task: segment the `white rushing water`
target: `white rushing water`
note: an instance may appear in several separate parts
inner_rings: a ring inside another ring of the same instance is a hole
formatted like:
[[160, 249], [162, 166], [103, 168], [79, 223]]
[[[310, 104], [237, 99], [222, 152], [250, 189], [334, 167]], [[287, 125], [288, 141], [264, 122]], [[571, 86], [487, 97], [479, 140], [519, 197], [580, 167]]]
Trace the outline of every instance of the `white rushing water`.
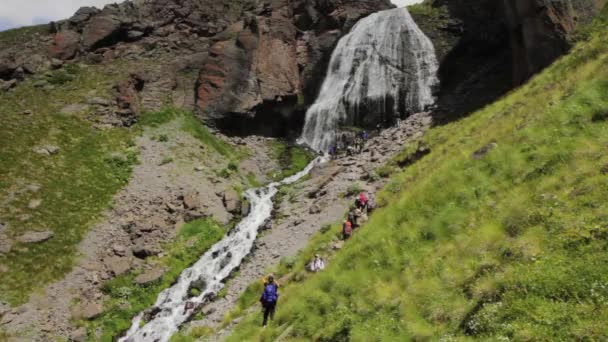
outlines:
[[348, 34], [340, 40], [332, 56], [324, 83], [316, 101], [307, 113], [304, 130], [299, 142], [306, 144], [316, 151], [326, 153], [336, 139], [336, 130], [340, 124], [352, 125], [366, 123], [391, 122], [401, 115], [422, 111], [428, 106], [434, 103], [433, 89], [438, 82], [437, 74], [438, 64], [432, 42], [418, 27], [405, 7], [375, 13], [359, 21]]
[[[227, 278], [233, 270], [237, 268], [251, 251], [260, 226], [270, 217], [273, 206], [272, 199], [280, 186], [294, 183], [309, 173], [315, 164], [323, 162], [320, 157], [309, 164], [303, 171], [280, 182], [273, 183], [264, 188], [248, 190], [245, 195], [251, 203], [251, 213], [239, 223], [224, 239], [215, 245], [207, 252], [191, 267], [185, 270], [180, 276], [176, 284], [162, 292], [157, 299], [152, 311], [156, 313], [149, 322], [143, 322], [144, 313], [140, 313], [133, 321], [130, 330], [118, 341], [131, 342], [167, 342], [185, 321], [193, 314], [193, 310], [185, 310], [186, 303], [190, 302], [196, 305], [203, 303], [207, 300], [208, 296], [216, 294], [224, 287], [223, 280]], [[191, 284], [202, 281], [206, 284], [205, 290], [198, 297], [189, 298], [188, 294]]]

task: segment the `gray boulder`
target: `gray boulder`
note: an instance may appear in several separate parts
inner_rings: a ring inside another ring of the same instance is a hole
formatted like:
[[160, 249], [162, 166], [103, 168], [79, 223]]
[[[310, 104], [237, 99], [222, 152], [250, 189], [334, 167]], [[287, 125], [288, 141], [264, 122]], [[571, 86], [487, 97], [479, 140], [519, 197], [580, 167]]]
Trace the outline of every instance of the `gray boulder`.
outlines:
[[159, 280], [163, 277], [166, 272], [166, 269], [161, 267], [155, 267], [141, 274], [135, 278], [134, 282], [138, 285], [146, 285], [154, 282]]
[[36, 231], [28, 232], [22, 235], [17, 238], [17, 241], [21, 243], [39, 243], [44, 242], [50, 239], [54, 236], [54, 232], [50, 231], [46, 230], [48, 231]]

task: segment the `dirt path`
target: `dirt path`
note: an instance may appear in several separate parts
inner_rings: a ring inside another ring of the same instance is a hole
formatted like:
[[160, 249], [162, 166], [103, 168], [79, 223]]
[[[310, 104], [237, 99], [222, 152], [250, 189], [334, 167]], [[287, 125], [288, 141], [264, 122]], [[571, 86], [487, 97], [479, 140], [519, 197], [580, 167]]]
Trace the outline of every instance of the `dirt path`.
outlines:
[[[351, 198], [344, 199], [343, 195], [352, 184], [358, 183], [369, 193], [376, 193], [384, 184], [384, 180], [368, 182], [361, 180], [400, 152], [406, 142], [420, 138], [430, 126], [432, 121], [428, 113], [419, 113], [402, 122], [400, 126], [385, 130], [377, 137], [371, 139], [362, 154], [333, 161], [315, 168], [311, 173], [310, 179], [299, 184], [291, 199], [286, 199], [282, 202], [279, 210], [280, 216], [287, 219], [273, 220], [272, 229], [260, 237], [252, 254], [240, 268], [239, 274], [229, 281], [226, 296], [211, 303], [202, 309], [207, 314], [205, 320], [191, 323], [192, 326], [204, 326], [217, 327], [225, 315], [236, 303], [239, 297], [249, 285], [264, 276], [268, 270], [277, 265], [281, 258], [293, 256], [307, 244], [309, 239], [325, 224], [332, 224], [342, 220], [352, 202]], [[314, 198], [308, 197], [312, 191], [318, 195]]]

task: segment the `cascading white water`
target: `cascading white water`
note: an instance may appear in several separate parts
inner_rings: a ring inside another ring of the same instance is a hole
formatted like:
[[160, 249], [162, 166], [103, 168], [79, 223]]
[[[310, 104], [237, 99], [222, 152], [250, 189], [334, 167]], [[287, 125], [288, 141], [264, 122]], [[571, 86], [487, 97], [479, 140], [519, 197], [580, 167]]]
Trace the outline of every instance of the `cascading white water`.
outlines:
[[316, 101], [307, 112], [302, 136], [299, 141], [324, 154], [335, 141], [338, 124], [354, 124], [363, 122], [359, 112], [364, 106], [368, 112], [363, 115], [376, 118], [375, 122], [394, 121], [396, 115], [422, 111], [428, 106], [434, 103], [433, 89], [438, 82], [437, 73], [438, 65], [433, 44], [418, 27], [405, 7], [375, 13], [359, 21], [348, 34], [340, 40], [332, 56], [328, 69], [326, 78]]
[[[322, 162], [320, 158], [309, 164], [303, 171], [280, 182], [273, 183], [264, 188], [248, 190], [245, 195], [251, 203], [251, 210], [249, 215], [245, 218], [221, 241], [215, 245], [207, 252], [191, 267], [185, 270], [180, 276], [176, 284], [162, 292], [157, 299], [152, 311], [156, 313], [149, 322], [143, 322], [144, 313], [140, 313], [133, 321], [130, 330], [118, 341], [131, 342], [163, 342], [168, 341], [184, 322], [193, 314], [192, 310], [185, 310], [186, 303], [189, 302], [197, 305], [206, 301], [209, 295], [216, 294], [224, 287], [223, 280], [227, 278], [234, 269], [238, 267], [250, 252], [256, 239], [259, 227], [270, 217], [273, 206], [272, 199], [280, 186], [294, 183], [309, 173], [315, 164]], [[188, 298], [188, 292], [193, 282], [202, 280], [206, 287], [198, 297]]]

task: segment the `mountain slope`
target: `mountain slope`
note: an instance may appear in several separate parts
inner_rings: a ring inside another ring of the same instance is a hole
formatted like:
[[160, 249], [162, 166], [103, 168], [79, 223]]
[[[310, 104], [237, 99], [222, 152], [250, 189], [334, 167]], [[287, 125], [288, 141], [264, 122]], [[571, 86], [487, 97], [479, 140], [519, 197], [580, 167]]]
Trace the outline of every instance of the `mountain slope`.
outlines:
[[[272, 327], [262, 331], [260, 314], [256, 312], [236, 326], [230, 341], [255, 340], [331, 341], [462, 340], [470, 338], [508, 340], [599, 340], [608, 337], [608, 232], [606, 177], [608, 173], [608, 67], [608, 12], [605, 8], [586, 41], [579, 43], [570, 53], [519, 89], [466, 119], [433, 129], [422, 141], [432, 152], [411, 166], [394, 174], [378, 201], [384, 206], [374, 214], [370, 221], [330, 262], [328, 269], [301, 282], [292, 282], [283, 288], [276, 319]], [[317, 251], [328, 253], [337, 233], [336, 228], [315, 240], [325, 242], [310, 246], [306, 256]], [[292, 271], [292, 279], [301, 279], [302, 261]]]

